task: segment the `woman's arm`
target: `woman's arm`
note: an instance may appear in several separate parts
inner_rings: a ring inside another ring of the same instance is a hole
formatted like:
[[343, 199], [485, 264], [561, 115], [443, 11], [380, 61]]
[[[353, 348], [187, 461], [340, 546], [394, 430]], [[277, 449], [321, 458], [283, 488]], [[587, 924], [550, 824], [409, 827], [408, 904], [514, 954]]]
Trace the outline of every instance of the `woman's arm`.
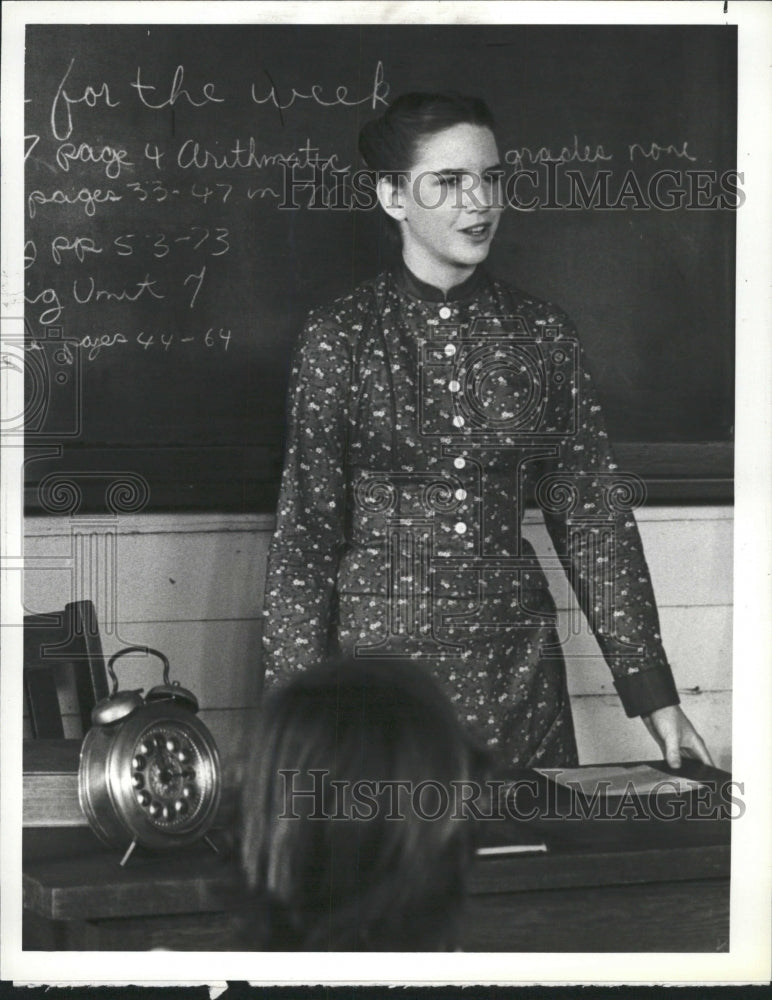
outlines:
[[[702, 738], [681, 709], [675, 683], [661, 640], [656, 602], [639, 532], [632, 510], [624, 511], [626, 495], [634, 496], [636, 482], [619, 470], [609, 441], [601, 409], [585, 359], [571, 323], [566, 320], [562, 325], [564, 334], [577, 342], [579, 364], [575, 386], [572, 433], [563, 439], [558, 460], [551, 468], [552, 480], [542, 480], [540, 491], [546, 526], [580, 604], [614, 676], [614, 683], [628, 716], [640, 716], [671, 767], [680, 767], [682, 751], [712, 765], [712, 760]], [[565, 488], [553, 494], [558, 502], [549, 505], [549, 482]]]
[[326, 653], [338, 563], [344, 543], [345, 457], [347, 436], [350, 363], [349, 345], [331, 313], [311, 312], [296, 349], [290, 379], [286, 453], [278, 504], [276, 530], [269, 549], [264, 608], [265, 621], [264, 642], [266, 684], [290, 672], [317, 663]]
[[577, 343], [579, 366], [576, 374], [571, 432], [561, 442], [559, 458], [550, 464], [551, 479], [542, 480], [538, 493], [548, 531], [584, 613], [613, 674], [616, 687], [628, 716], [646, 716], [657, 709], [678, 704], [679, 698], [661, 639], [659, 621], [651, 580], [635, 518], [625, 499], [638, 485], [617, 466], [607, 434], [602, 412], [584, 356], [569, 321], [560, 324], [565, 335]]

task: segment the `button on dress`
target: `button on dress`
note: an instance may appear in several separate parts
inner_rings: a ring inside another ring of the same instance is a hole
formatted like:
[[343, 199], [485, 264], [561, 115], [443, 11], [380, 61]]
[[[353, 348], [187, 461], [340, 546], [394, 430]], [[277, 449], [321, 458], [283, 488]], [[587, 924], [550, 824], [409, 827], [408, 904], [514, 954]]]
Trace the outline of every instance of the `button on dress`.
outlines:
[[606, 660], [627, 715], [639, 715], [679, 701], [662, 643], [651, 581], [632, 509], [642, 501], [639, 481], [617, 469], [584, 356], [571, 320], [558, 308], [492, 278], [481, 268], [446, 295], [421, 281], [404, 266], [361, 285], [351, 294], [311, 313], [296, 348], [291, 376], [287, 448], [265, 590], [265, 683], [271, 685], [331, 654], [411, 657], [428, 669], [449, 695], [463, 723], [503, 766], [572, 766], [578, 758], [554, 602], [543, 570], [521, 529], [526, 495], [535, 494], [558, 557]]

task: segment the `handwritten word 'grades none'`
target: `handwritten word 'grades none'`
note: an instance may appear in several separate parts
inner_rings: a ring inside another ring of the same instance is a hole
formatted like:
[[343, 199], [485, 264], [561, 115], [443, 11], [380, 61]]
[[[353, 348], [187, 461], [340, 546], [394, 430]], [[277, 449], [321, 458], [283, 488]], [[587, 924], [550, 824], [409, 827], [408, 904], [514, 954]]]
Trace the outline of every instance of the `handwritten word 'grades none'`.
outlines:
[[[304, 104], [324, 108], [369, 106], [374, 110], [388, 105], [389, 84], [385, 81], [383, 62], [377, 61], [370, 88], [362, 97], [351, 97], [347, 85], [335, 84], [332, 91], [317, 82], [299, 89], [293, 85], [281, 89], [265, 69], [269, 89], [252, 82], [249, 87], [249, 97], [255, 105], [273, 107], [280, 116], [296, 104]], [[178, 64], [169, 82], [151, 82], [139, 66], [133, 80], [128, 81], [128, 86], [142, 105], [149, 110], [162, 110], [182, 103], [191, 108], [202, 108], [212, 104], [219, 105], [226, 103], [227, 97], [221, 85], [208, 80], [191, 87], [185, 86], [185, 67]], [[52, 136], [59, 142], [69, 139], [75, 127], [73, 114], [76, 109], [115, 108], [122, 104], [122, 98], [117, 96], [114, 83], [112, 93], [106, 80], [75, 87], [69, 81], [76, 61], [73, 56], [60, 82], [51, 104], [49, 122]]]

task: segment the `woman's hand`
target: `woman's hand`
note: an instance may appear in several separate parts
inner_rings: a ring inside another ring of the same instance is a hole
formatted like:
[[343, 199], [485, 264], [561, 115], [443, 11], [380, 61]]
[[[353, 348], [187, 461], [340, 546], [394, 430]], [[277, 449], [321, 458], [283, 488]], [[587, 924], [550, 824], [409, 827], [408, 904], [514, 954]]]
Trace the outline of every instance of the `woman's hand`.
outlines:
[[691, 757], [695, 757], [704, 763], [713, 766], [713, 760], [704, 742], [686, 715], [678, 705], [674, 705], [655, 710], [648, 715], [641, 718], [662, 751], [668, 765], [676, 769], [681, 767], [682, 754]]

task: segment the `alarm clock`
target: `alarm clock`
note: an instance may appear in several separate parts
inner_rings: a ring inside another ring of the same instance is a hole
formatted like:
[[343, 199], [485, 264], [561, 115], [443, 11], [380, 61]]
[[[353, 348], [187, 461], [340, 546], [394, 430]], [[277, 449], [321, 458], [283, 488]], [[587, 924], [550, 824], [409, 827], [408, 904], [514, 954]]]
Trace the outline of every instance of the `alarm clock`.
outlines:
[[[120, 864], [124, 866], [137, 844], [155, 851], [174, 849], [203, 838], [215, 849], [206, 834], [215, 819], [221, 796], [221, 769], [218, 751], [211, 733], [197, 716], [198, 699], [189, 691], [169, 679], [169, 661], [163, 653], [147, 647], [129, 646], [112, 655], [106, 667], [113, 683], [112, 693], [95, 705], [91, 715], [92, 725], [85, 734], [80, 755], [78, 779], [79, 804], [92, 829], [105, 845], [127, 849]], [[143, 699], [141, 690], [119, 690], [114, 665], [118, 658], [136, 652], [157, 656], [163, 663], [163, 683], [151, 689]]]

